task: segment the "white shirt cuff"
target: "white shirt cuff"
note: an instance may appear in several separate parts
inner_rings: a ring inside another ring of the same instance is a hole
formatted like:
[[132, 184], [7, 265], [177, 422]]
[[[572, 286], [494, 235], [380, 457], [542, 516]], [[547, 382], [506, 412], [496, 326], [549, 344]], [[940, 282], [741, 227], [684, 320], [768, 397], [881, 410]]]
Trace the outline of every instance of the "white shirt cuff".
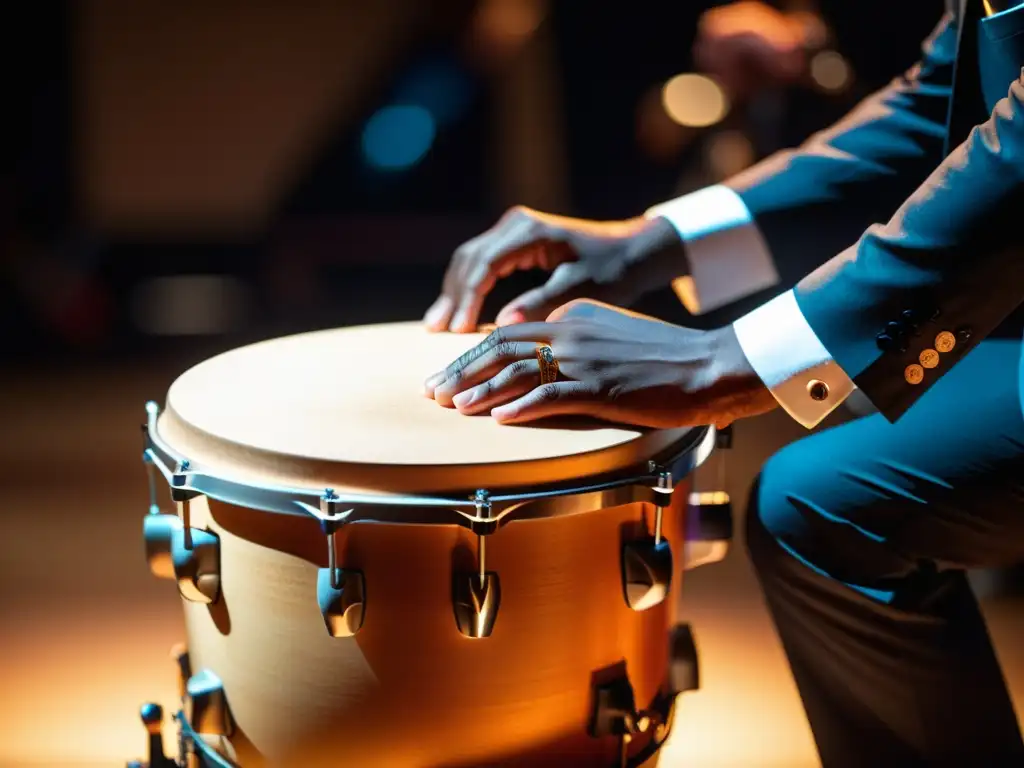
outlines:
[[673, 280], [673, 288], [688, 311], [695, 315], [710, 311], [777, 284], [779, 277], [768, 247], [741, 197], [732, 189], [723, 185], [714, 185], [655, 206], [644, 213], [648, 218], [663, 217], [673, 225], [686, 247], [690, 275]]
[[794, 292], [789, 290], [735, 321], [733, 327], [740, 345], [750, 364], [782, 407], [797, 421], [807, 428], [813, 428], [847, 398], [856, 388], [853, 382], [832, 358], [804, 317], [798, 305]]

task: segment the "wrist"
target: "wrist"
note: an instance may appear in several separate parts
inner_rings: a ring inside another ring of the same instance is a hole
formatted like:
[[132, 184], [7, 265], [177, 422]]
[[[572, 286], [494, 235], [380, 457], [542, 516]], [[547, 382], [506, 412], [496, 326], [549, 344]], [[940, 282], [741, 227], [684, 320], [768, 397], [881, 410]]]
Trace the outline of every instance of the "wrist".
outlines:
[[739, 378], [754, 378], [760, 381], [755, 370], [749, 361], [740, 343], [734, 328], [732, 324], [708, 331], [711, 348], [710, 373], [712, 379], [716, 381]]
[[661, 216], [637, 218], [635, 227], [624, 240], [623, 262], [632, 282], [642, 287], [643, 293], [668, 286], [676, 278], [685, 277], [690, 273], [684, 244], [677, 230], [669, 220]]

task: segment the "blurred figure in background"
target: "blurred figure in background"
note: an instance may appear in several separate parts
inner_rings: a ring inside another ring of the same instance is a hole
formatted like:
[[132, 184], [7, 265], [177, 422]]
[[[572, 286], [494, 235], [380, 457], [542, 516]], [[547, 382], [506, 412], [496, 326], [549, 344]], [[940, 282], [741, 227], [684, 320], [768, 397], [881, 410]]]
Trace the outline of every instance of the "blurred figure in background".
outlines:
[[741, 1], [711, 9], [701, 17], [694, 52], [694, 62], [698, 68], [715, 77], [735, 100], [742, 102], [767, 87], [794, 84], [804, 75], [808, 62], [807, 52], [810, 47], [819, 45], [824, 36], [824, 23], [818, 15], [804, 11], [786, 13], [767, 4], [753, 0]]

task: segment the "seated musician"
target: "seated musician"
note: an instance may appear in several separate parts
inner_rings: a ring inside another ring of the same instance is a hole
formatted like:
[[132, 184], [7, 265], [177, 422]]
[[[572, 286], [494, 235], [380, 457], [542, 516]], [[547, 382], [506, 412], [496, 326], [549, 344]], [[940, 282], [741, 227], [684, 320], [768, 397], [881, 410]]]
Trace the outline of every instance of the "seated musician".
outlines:
[[[426, 382], [438, 404], [512, 424], [558, 414], [579, 414], [656, 427], [726, 423], [781, 407], [810, 430], [859, 387], [879, 413], [810, 435], [770, 458], [755, 481], [748, 507], [747, 545], [794, 673], [824, 766], [900, 765], [1024, 766], [1024, 750], [1013, 707], [964, 569], [1010, 563], [1024, 557], [1024, 426], [1020, 336], [995, 339], [1024, 297], [1024, 5], [983, 0], [952, 0], [916, 66], [799, 148], [777, 154], [724, 183], [659, 205], [637, 218], [612, 222], [579, 220], [518, 208], [456, 251], [426, 323], [432, 330], [474, 330], [483, 300], [496, 280], [518, 268], [550, 268], [548, 282], [510, 302], [498, 315], [499, 328], [480, 345]], [[698, 332], [617, 309], [676, 280], [692, 312], [705, 312], [774, 286], [776, 296], [725, 328]], [[821, 265], [787, 290], [786, 274], [808, 258]]]

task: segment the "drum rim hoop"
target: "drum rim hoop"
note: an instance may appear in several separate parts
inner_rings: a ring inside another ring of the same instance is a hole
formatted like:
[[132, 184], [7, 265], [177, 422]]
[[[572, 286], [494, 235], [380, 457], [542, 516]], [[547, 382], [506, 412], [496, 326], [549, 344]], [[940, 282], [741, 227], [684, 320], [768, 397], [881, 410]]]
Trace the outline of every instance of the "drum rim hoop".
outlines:
[[[459, 524], [477, 531], [481, 526], [492, 530], [517, 517], [514, 512], [530, 502], [586, 496], [620, 490], [650, 490], [650, 500], [660, 506], [666, 492], [671, 492], [674, 482], [687, 476], [704, 462], [715, 447], [716, 430], [712, 425], [690, 429], [663, 462], [648, 461], [648, 472], [581, 487], [562, 487], [534, 492], [491, 495], [485, 488], [472, 495], [460, 498], [431, 495], [337, 494], [332, 489], [265, 485], [195, 466], [161, 439], [157, 425], [160, 409], [156, 401], [146, 403], [147, 422], [143, 425], [144, 443], [143, 460], [150, 475], [150, 513], [159, 512], [156, 496], [156, 471], [170, 485], [172, 501], [182, 503], [203, 496], [227, 503], [267, 512], [314, 517], [324, 526], [333, 528], [352, 522]], [[413, 511], [430, 509], [437, 519], [419, 520]], [[373, 509], [372, 515], [357, 513], [359, 506]], [[455, 518], [436, 514], [446, 509], [455, 514]], [[557, 512], [529, 517], [546, 517], [564, 514]]]

